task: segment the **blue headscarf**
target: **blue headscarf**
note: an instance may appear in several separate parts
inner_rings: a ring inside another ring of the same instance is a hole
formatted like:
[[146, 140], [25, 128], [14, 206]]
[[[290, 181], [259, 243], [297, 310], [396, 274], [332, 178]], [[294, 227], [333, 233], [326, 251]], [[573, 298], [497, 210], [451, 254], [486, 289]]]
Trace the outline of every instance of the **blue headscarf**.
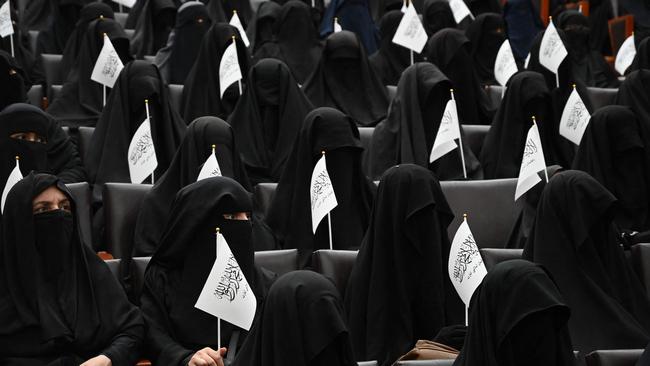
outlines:
[[320, 36], [324, 38], [333, 32], [334, 17], [338, 17], [338, 21], [343, 30], [347, 30], [356, 33], [364, 46], [368, 55], [372, 54], [379, 49], [380, 37], [378, 29], [373, 20], [369, 9], [368, 0], [332, 0], [325, 13], [322, 20], [320, 30]]

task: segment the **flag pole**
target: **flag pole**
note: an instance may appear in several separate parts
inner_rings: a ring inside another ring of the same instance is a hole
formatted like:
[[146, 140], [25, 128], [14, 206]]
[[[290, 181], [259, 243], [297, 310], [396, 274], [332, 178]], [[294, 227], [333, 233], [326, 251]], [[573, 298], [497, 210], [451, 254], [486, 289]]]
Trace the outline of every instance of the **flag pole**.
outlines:
[[13, 34], [11, 34], [10, 37], [10, 43], [11, 53], [12, 57], [15, 57], [14, 50], [14, 45]]
[[[328, 230], [329, 246], [330, 250], [333, 250], [332, 230], [331, 221], [331, 211], [327, 213], [328, 223]], [[325, 152], [323, 149], [322, 153], [323, 157], [325, 156]]]
[[[217, 349], [221, 349], [221, 318], [217, 316]], [[220, 232], [220, 228], [218, 226], [216, 229], [216, 238], [215, 257], [215, 261], [216, 261], [218, 254], [218, 240]]]
[[[467, 178], [467, 174], [463, 148], [462, 137], [461, 138], [462, 133], [459, 133], [459, 141], [460, 149], [459, 147], [461, 158], [464, 177], [466, 180]], [[453, 87], [450, 91], [451, 99], [455, 102], [454, 90]], [[461, 129], [460, 122], [459, 120], [458, 122], [459, 126], [459, 130]], [[456, 110], [457, 112], [457, 107]]]
[[[544, 169], [546, 183], [550, 182], [549, 181], [548, 173], [546, 167]], [[536, 122], [536, 118], [533, 114], [532, 119], [533, 123], [536, 127], [539, 134], [539, 128], [537, 126]], [[541, 135], [540, 137], [540, 142], [541, 140]]]
[[[465, 320], [465, 325], [467, 328], [468, 324], [468, 308], [467, 304], [464, 304]], [[467, 213], [464, 213], [463, 215], [463, 219], [466, 224], [467, 222]]]
[[123, 6], [120, 2], [119, 4], [119, 12], [122, 13], [123, 13]]
[[[149, 124], [151, 123], [150, 118], [150, 114], [148, 102], [148, 99], [145, 99], [145, 106], [147, 121]], [[155, 182], [154, 175], [155, 171], [152, 171], [151, 174], [151, 183], [152, 185], [156, 183]]]
[[106, 104], [106, 87], [105, 85], [101, 85], [103, 86], [103, 108]]
[[[242, 83], [240, 78], [238, 81], [239, 92], [240, 96], [243, 94], [242, 89]], [[235, 44], [235, 50], [237, 55], [236, 37], [236, 36], [233, 35], [232, 38], [234, 46]], [[237, 59], [239, 63], [239, 59], [237, 57]]]
[[414, 63], [414, 55], [413, 50], [410, 50], [410, 64], [413, 65]]

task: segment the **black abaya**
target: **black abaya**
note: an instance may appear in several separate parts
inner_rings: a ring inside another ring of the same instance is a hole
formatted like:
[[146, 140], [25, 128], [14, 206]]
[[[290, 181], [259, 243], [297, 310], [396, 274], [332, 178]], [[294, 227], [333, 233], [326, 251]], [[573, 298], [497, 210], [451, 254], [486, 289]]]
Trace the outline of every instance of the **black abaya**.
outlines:
[[[410, 50], [402, 46], [393, 43], [392, 40], [404, 14], [397, 10], [388, 12], [384, 15], [379, 23], [379, 27], [381, 36], [381, 42], [378, 50], [369, 57], [369, 61], [375, 72], [383, 85], [397, 85], [403, 72], [410, 64]], [[422, 58], [414, 54], [416, 60]]]
[[494, 74], [494, 68], [497, 54], [502, 44], [506, 38], [505, 33], [505, 24], [503, 18], [500, 14], [490, 13], [486, 13], [478, 16], [469, 26], [466, 32], [466, 36], [470, 42], [470, 55], [472, 59], [474, 69], [481, 85], [493, 85], [497, 84]]
[[271, 1], [266, 1], [261, 3], [250, 24], [246, 31], [250, 44], [250, 51], [254, 58], [255, 59], [262, 59], [256, 57], [258, 52], [265, 44], [274, 41], [274, 36], [273, 32], [274, 28], [274, 24], [280, 13], [281, 7], [277, 2]]
[[[131, 39], [131, 52], [136, 58], [141, 59], [146, 55], [155, 55], [159, 49], [165, 46], [169, 34], [175, 25], [176, 7], [172, 0], [140, 0], [143, 4], [135, 21], [132, 25], [135, 31]], [[127, 28], [131, 25], [127, 20]]]
[[[44, 53], [53, 54], [62, 54], [70, 37], [73, 33], [80, 16], [82, 7], [91, 1], [88, 0], [52, 0], [49, 4], [50, 10], [47, 14], [47, 24], [43, 29], [30, 27], [31, 21], [26, 22], [27, 29], [36, 29], [40, 30], [37, 40], [36, 51], [36, 55], [40, 55]], [[38, 9], [39, 12], [44, 9]]]
[[0, 85], [3, 85], [0, 89], [0, 112], [6, 107], [14, 103], [22, 103], [27, 101], [27, 91], [31, 88], [31, 84], [27, 75], [23, 69], [11, 55], [11, 54], [0, 49]]
[[444, 0], [425, 0], [422, 15], [423, 25], [428, 36], [430, 37], [437, 33], [440, 30], [448, 28], [456, 28], [457, 25], [450, 7], [448, 1]]
[[44, 81], [41, 65], [37, 61], [40, 57], [36, 57], [30, 46], [30, 39], [28, 31], [19, 21], [18, 13], [11, 8], [11, 17], [14, 33], [11, 35], [6, 37], [0, 38], [0, 51], [4, 51], [11, 54], [13, 46], [13, 52], [16, 62], [22, 69], [26, 71], [32, 84], [38, 84]]
[[650, 70], [643, 69], [630, 73], [620, 87], [617, 96], [617, 104], [630, 107], [634, 112], [639, 120], [640, 120], [645, 124], [650, 123]]

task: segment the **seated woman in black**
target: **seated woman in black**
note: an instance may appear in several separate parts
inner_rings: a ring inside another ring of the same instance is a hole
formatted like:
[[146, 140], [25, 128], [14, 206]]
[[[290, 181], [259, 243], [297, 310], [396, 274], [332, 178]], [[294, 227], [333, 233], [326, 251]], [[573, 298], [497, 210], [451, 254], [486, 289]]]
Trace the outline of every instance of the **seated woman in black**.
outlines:
[[52, 175], [32, 173], [12, 187], [5, 204], [0, 249], [0, 365], [40, 365], [131, 366], [136, 362], [144, 333], [144, 326], [140, 310], [130, 304], [106, 264], [82, 241], [74, 215], [75, 204], [69, 192], [58, 178]]

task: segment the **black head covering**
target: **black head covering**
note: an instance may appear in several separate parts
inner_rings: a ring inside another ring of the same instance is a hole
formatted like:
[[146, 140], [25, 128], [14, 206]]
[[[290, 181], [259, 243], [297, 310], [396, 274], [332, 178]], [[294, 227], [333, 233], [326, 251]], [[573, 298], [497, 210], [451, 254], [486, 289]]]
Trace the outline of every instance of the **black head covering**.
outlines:
[[[617, 96], [617, 104], [630, 107], [634, 112], [639, 120], [640, 120], [645, 124], [650, 123], [650, 70], [643, 69], [630, 73], [620, 87]], [[646, 137], [645, 141], [648, 141]]]
[[431, 37], [427, 43], [426, 50], [429, 62], [434, 63], [453, 82], [455, 97], [457, 102], [460, 122], [464, 124], [490, 124], [494, 113], [491, 108], [488, 96], [481, 85], [473, 67], [474, 62], [470, 54], [469, 41], [459, 29], [442, 29]]
[[27, 100], [27, 92], [31, 87], [28, 76], [26, 74], [23, 69], [11, 55], [11, 54], [0, 49], [0, 85], [3, 85], [0, 89], [0, 111], [10, 104], [26, 102]]
[[200, 117], [189, 125], [181, 143], [166, 172], [155, 184], [145, 197], [140, 209], [134, 235], [134, 256], [151, 256], [156, 249], [165, 227], [160, 226], [161, 222], [166, 222], [172, 203], [173, 198], [180, 189], [196, 181], [203, 164], [212, 152], [211, 145], [216, 145], [215, 152], [222, 175], [234, 179], [249, 191], [251, 190], [245, 170], [239, 158], [239, 154], [231, 127], [225, 122], [216, 117]]
[[444, 0], [425, 0], [422, 16], [423, 25], [428, 36], [431, 37], [440, 30], [447, 28], [456, 28], [456, 22], [448, 2]]
[[378, 51], [369, 57], [369, 61], [383, 85], [397, 85], [401, 76], [403, 71], [410, 65], [410, 53], [409, 49], [393, 43], [392, 40], [398, 27], [403, 15], [400, 10], [394, 10], [385, 14], [380, 21], [379, 26], [381, 37], [381, 42]]
[[353, 347], [357, 360], [377, 360], [380, 366], [391, 365], [399, 356], [409, 351], [418, 339], [432, 339], [443, 326], [462, 322], [464, 308], [449, 279], [447, 268], [450, 246], [447, 229], [453, 218], [453, 214], [433, 173], [417, 165], [405, 164], [391, 168], [382, 176], [371, 215], [369, 226], [350, 276], [346, 292], [345, 301]]
[[181, 113], [186, 121], [191, 121], [199, 117], [210, 115], [225, 119], [231, 114], [240, 96], [237, 83], [231, 84], [224, 93], [223, 98], [220, 97], [219, 65], [226, 48], [232, 44], [232, 37], [236, 36], [238, 60], [244, 82], [249, 68], [250, 56], [236, 27], [223, 23], [215, 23], [204, 36], [195, 62], [186, 80], [182, 98]]
[[[260, 270], [254, 266], [254, 255], [250, 221], [225, 219], [223, 215], [251, 211], [252, 205], [249, 193], [234, 180], [223, 176], [205, 179], [182, 188], [174, 199], [161, 241], [146, 270], [142, 302], [142, 309], [148, 326], [147, 345], [153, 362], [162, 365], [175, 365], [186, 364], [193, 353], [207, 346], [215, 348], [217, 341], [217, 319], [194, 306], [215, 260], [216, 243], [215, 228], [219, 228], [258, 301], [262, 301], [268, 288]], [[230, 336], [238, 328], [222, 320], [222, 344], [228, 345]]]
[[[62, 54], [66, 46], [67, 41], [72, 34], [80, 17], [81, 10], [90, 0], [52, 0], [50, 7], [47, 24], [44, 28], [40, 30], [37, 40], [36, 51], [37, 56], [43, 53], [54, 54]], [[27, 29], [35, 29], [30, 26], [31, 21], [26, 22]]]
[[210, 15], [214, 14], [216, 18], [212, 19], [216, 22], [220, 20], [216, 20], [220, 15], [218, 10], [212, 10], [212, 8], [219, 6], [222, 8], [223, 14], [227, 23], [233, 15], [235, 11], [237, 12], [242, 24], [245, 29], [249, 23], [254, 13], [252, 9], [250, 0], [246, 1], [234, 1], [212, 0], [208, 0], [207, 5], [210, 10]]
[[205, 5], [199, 1], [188, 1], [181, 6], [178, 10], [175, 27], [170, 34], [167, 44], [164, 48], [160, 49], [156, 55], [155, 63], [159, 68], [164, 79], [169, 84], [184, 84], [186, 78], [196, 59], [201, 43], [202, 38], [211, 26], [212, 22], [209, 17]]
[[637, 51], [633, 62], [627, 70], [627, 73], [641, 69], [650, 69], [650, 37], [642, 40], [641, 42], [637, 47]]
[[32, 51], [30, 44], [30, 38], [27, 29], [23, 27], [19, 20], [18, 13], [10, 6], [11, 19], [12, 21], [14, 32], [11, 36], [0, 38], [0, 51], [4, 51], [11, 54], [12, 48], [12, 38], [13, 40], [13, 48], [15, 61], [22, 69], [27, 71], [32, 83], [35, 84], [41, 83], [44, 79], [40, 65], [37, 61], [37, 57]]
[[472, 58], [474, 69], [481, 85], [493, 85], [497, 83], [494, 76], [494, 68], [497, 54], [500, 47], [506, 38], [505, 33], [505, 23], [501, 14], [491, 13], [487, 13], [477, 16], [466, 31], [466, 35], [470, 42], [470, 55]]
[[373, 54], [378, 48], [380, 38], [378, 30], [373, 21], [368, 4], [370, 0], [332, 0], [325, 11], [320, 28], [320, 34], [323, 39], [334, 32], [334, 17], [338, 18], [339, 23], [343, 29], [355, 33], [358, 37], [360, 42], [364, 47], [367, 54]]
[[[539, 32], [545, 30], [539, 14], [534, 4], [534, 0], [508, 0], [504, 6], [503, 12], [507, 30], [507, 36], [511, 44], [514, 57], [522, 62], [529, 53], [533, 40]], [[531, 54], [531, 62], [533, 58]]]
[[[19, 156], [21, 170], [24, 176], [32, 171], [54, 174], [64, 183], [69, 183], [85, 181], [86, 175], [76, 147], [57, 122], [50, 116], [37, 107], [27, 104], [19, 103], [8, 106], [0, 114], [0, 174], [0, 182], [5, 182], [15, 166], [15, 157]], [[34, 132], [42, 138], [42, 142], [33, 142], [9, 137], [19, 132]]]
[[42, 31], [46, 30], [47, 28], [50, 17], [55, 10], [56, 6], [53, 0], [31, 0], [26, 2], [23, 9], [19, 9], [21, 18], [21, 22], [26, 29]]
[[[451, 83], [435, 65], [425, 62], [416, 64], [406, 69], [398, 85], [396, 95], [392, 102], [388, 117], [376, 127], [370, 149], [371, 177], [377, 179], [390, 167], [397, 164], [412, 163], [432, 170], [440, 180], [463, 179], [462, 161], [458, 150], [454, 150], [430, 164], [429, 158], [447, 102], [450, 98]], [[463, 148], [468, 178], [483, 178], [479, 162], [468, 146], [464, 143]]]
[[0, 257], [2, 273], [0, 279], [0, 324], [0, 342], [4, 364], [47, 364], [54, 359], [63, 358], [78, 363], [101, 353], [110, 358], [115, 365], [135, 364], [144, 331], [144, 324], [139, 310], [128, 302], [119, 285], [106, 265], [87, 245], [83, 244], [74, 215], [67, 211], [57, 210], [33, 214], [32, 200], [46, 189], [54, 186], [64, 193], [71, 202], [73, 212], [75, 208], [71, 194], [56, 176], [32, 173], [13, 187], [7, 198], [2, 226], [2, 239], [0, 243]]
[[319, 64], [306, 82], [303, 89], [313, 104], [318, 107], [328, 107], [337, 108], [355, 120], [357, 124], [364, 126], [373, 126], [386, 116], [389, 103], [386, 91], [367, 59], [366, 54], [358, 39], [353, 33], [346, 31], [331, 34], [326, 41]]
[[139, 0], [144, 3], [142, 9], [137, 17], [137, 21], [133, 24], [135, 31], [131, 41], [131, 52], [136, 58], [140, 59], [147, 55], [155, 55], [159, 49], [165, 46], [169, 34], [175, 25], [176, 7], [173, 0]]
[[263, 59], [253, 66], [249, 72], [248, 86], [229, 119], [229, 123], [233, 126], [235, 140], [240, 141], [240, 154], [253, 184], [264, 182], [278, 182], [288, 159], [293, 145], [299, 133], [305, 117], [313, 108], [310, 102], [298, 86], [286, 65], [281, 61], [273, 59]]
[[282, 7], [276, 2], [272, 1], [265, 1], [260, 4], [249, 26], [246, 31], [250, 44], [250, 52], [255, 55], [260, 48], [268, 42], [273, 41], [273, 35], [274, 25], [279, 16]]
[[620, 207], [614, 219], [621, 229], [633, 231], [643, 231], [650, 230], [650, 160], [649, 144], [650, 128], [648, 121], [639, 121], [630, 108], [621, 106], [607, 106], [600, 109], [592, 116], [584, 134], [573, 164], [573, 169], [585, 171], [597, 180], [618, 199]]
[[310, 181], [314, 166], [322, 155], [322, 151], [326, 152], [327, 169], [337, 198], [338, 206], [331, 211], [333, 245], [334, 249], [351, 249], [358, 248], [367, 227], [372, 201], [371, 183], [364, 177], [361, 166], [361, 156], [362, 152], [358, 130], [351, 118], [332, 108], [318, 108], [307, 115], [301, 131], [294, 145], [280, 180], [272, 203], [266, 216], [269, 225], [283, 248], [298, 248], [302, 257], [301, 263], [305, 265], [313, 250], [329, 248], [328, 227], [327, 220], [322, 220], [314, 236], [312, 229], [310, 198]]
[[571, 340], [567, 326], [570, 310], [557, 286], [543, 267], [524, 260], [510, 260], [498, 264], [488, 273], [472, 296], [468, 332], [461, 353], [454, 362], [454, 366], [476, 365], [497, 366], [532, 365], [537, 366], [551, 365], [562, 366], [575, 365]]
[[389, 12], [396, 10], [400, 10], [404, 4], [404, 0], [375, 0], [370, 3], [370, 7], [373, 19], [377, 22], [382, 18]]
[[180, 144], [186, 128], [185, 124], [171, 104], [167, 90], [156, 66], [145, 61], [136, 60], [126, 65], [122, 71], [98, 122], [85, 160], [89, 181], [95, 184], [95, 198], [99, 197], [102, 184], [106, 182], [131, 182], [127, 162], [127, 152], [132, 136], [146, 117], [144, 100], [149, 99], [152, 138], [155, 148], [158, 166], [155, 172], [155, 177], [161, 177], [168, 167], [176, 150]]
[[576, 171], [567, 171], [556, 174], [549, 182], [542, 194], [538, 208], [535, 226], [524, 250], [524, 258], [545, 266], [556, 280], [560, 291], [573, 311], [569, 326], [574, 347], [583, 354], [599, 349], [642, 348], [650, 341], [650, 304], [638, 279], [628, 264], [622, 248], [617, 241], [618, 234], [612, 223], [616, 201], [615, 197], [587, 173]]
[[518, 177], [526, 138], [528, 131], [532, 125], [532, 116], [536, 117], [545, 158], [546, 164], [551, 166], [555, 162], [555, 143], [561, 138], [554, 122], [550, 94], [543, 78], [538, 72], [522, 71], [512, 76], [508, 83], [507, 90], [484, 142], [480, 157], [486, 179]]
[[[50, 114], [65, 125], [72, 126], [87, 125], [94, 126], [102, 113], [103, 107], [103, 85], [92, 80], [91, 77], [95, 64], [104, 44], [103, 35], [106, 34], [113, 44], [118, 55], [124, 64], [131, 60], [129, 53], [129, 41], [128, 37], [120, 25], [115, 20], [108, 18], [94, 20], [89, 23], [81, 41], [79, 52], [74, 61], [74, 65], [68, 74], [67, 79], [60, 94], [48, 109]], [[108, 97], [111, 88], [107, 88], [106, 92]]]
[[324, 366], [329, 365], [356, 366], [351, 348], [348, 332], [344, 319], [344, 312], [339, 294], [335, 286], [320, 274], [309, 271], [295, 271], [284, 275], [277, 280], [270, 289], [259, 318], [254, 324], [250, 334], [233, 365], [252, 366], [282, 366], [286, 365], [301, 366]]

